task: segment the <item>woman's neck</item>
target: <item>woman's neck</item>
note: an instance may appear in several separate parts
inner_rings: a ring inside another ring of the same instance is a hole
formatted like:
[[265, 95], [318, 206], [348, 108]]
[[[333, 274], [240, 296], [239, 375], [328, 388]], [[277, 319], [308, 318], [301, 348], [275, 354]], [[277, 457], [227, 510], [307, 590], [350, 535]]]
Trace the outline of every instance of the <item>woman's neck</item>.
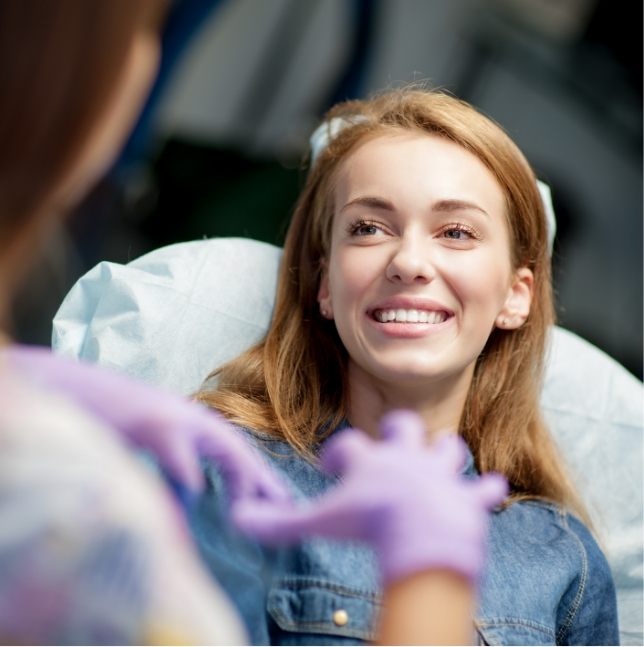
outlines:
[[473, 374], [473, 365], [461, 374], [424, 382], [398, 380], [395, 384], [382, 381], [364, 372], [361, 368], [350, 362], [349, 367], [349, 421], [352, 426], [359, 428], [376, 438], [379, 434], [379, 421], [384, 414], [395, 409], [412, 409], [422, 416], [428, 432], [428, 439], [447, 433], [458, 433], [459, 424]]

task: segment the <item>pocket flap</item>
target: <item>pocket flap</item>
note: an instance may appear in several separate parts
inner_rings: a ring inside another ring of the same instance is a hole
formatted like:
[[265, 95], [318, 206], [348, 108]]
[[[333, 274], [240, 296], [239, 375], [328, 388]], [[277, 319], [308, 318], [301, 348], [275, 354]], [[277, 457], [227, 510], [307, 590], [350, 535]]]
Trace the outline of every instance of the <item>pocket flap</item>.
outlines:
[[555, 633], [552, 628], [530, 621], [519, 619], [476, 620], [476, 628], [482, 640], [484, 645], [556, 645]]
[[325, 634], [359, 638], [366, 641], [373, 641], [375, 637], [374, 629], [380, 606], [378, 598], [375, 594], [319, 580], [303, 578], [283, 578], [269, 592], [267, 605], [269, 613], [280, 628], [292, 632]]

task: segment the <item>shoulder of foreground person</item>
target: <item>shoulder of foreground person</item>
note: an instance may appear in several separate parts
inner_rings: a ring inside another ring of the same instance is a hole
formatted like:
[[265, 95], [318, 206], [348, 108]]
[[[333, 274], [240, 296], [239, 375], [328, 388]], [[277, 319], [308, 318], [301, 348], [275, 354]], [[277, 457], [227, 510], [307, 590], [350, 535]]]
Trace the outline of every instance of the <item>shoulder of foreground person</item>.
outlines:
[[61, 396], [12, 379], [10, 388], [3, 389], [3, 396], [11, 392], [12, 398], [0, 408], [0, 472], [2, 476], [0, 508], [4, 528], [0, 533], [0, 634], [5, 641], [30, 644], [98, 644], [214, 643], [237, 644], [244, 640], [244, 631], [229, 602], [202, 569], [187, 538], [185, 526], [169, 493], [154, 473], [144, 467], [107, 427]]

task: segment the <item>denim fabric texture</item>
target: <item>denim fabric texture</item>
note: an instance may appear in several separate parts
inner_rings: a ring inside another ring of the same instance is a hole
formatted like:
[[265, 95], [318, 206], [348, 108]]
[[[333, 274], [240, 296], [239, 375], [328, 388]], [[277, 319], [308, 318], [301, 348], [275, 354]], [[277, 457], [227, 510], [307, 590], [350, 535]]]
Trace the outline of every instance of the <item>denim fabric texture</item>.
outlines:
[[[191, 526], [201, 554], [244, 618], [253, 644], [306, 645], [363, 644], [374, 639], [374, 629], [379, 609], [380, 588], [375, 554], [363, 544], [315, 539], [290, 548], [267, 549], [233, 530], [225, 519], [226, 496], [222, 481], [212, 465], [207, 464], [208, 489], [190, 510]], [[615, 589], [607, 561], [586, 526], [554, 504], [538, 501], [521, 501], [492, 514], [487, 568], [480, 583], [479, 606], [475, 619], [479, 644], [530, 645], [611, 645], [619, 643]], [[337, 481], [297, 455], [288, 444], [244, 430], [288, 483], [297, 498], [318, 497]], [[478, 478], [471, 454], [463, 469], [467, 478]]]

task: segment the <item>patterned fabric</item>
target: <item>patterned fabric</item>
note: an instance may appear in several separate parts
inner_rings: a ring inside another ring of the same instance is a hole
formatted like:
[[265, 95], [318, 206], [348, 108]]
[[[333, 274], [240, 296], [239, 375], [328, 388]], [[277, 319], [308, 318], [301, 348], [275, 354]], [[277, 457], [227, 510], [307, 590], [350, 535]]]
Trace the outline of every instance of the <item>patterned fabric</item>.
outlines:
[[240, 644], [246, 640], [239, 621], [227, 599], [202, 568], [195, 553], [180, 510], [154, 471], [144, 468], [110, 432], [66, 402], [2, 374], [0, 366], [0, 595], [0, 642], [36, 644]]

